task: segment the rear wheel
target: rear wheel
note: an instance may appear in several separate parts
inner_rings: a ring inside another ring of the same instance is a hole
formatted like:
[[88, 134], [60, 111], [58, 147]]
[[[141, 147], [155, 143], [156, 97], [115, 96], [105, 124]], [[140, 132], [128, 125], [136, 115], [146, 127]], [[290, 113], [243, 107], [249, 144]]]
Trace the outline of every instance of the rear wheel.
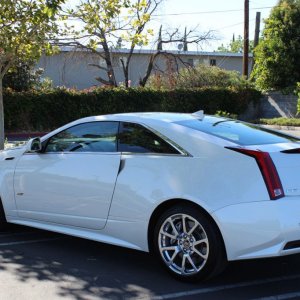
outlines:
[[217, 228], [206, 215], [192, 206], [183, 205], [179, 205], [169, 209], [159, 218], [154, 230], [154, 250], [166, 269], [174, 276], [179, 279], [186, 281], [196, 281], [214, 276], [223, 270], [226, 264], [226, 259], [225, 252], [221, 236]]

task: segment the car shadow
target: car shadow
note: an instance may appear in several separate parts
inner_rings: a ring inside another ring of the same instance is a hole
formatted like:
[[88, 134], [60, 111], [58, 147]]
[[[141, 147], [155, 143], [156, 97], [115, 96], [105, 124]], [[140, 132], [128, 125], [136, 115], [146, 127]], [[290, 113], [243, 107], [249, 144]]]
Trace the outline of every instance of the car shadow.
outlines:
[[[220, 276], [204, 282], [192, 284], [177, 281], [164, 271], [152, 256], [146, 253], [91, 241], [43, 231], [29, 229], [25, 227], [12, 227], [7, 233], [9, 240], [14, 245], [1, 246], [3, 238], [0, 233], [0, 272], [9, 272], [16, 282], [28, 283], [34, 281], [42, 283], [50, 281], [55, 284], [55, 290], [56, 296], [81, 300], [93, 297], [108, 299], [150, 299], [158, 295], [163, 295], [204, 288], [231, 285], [246, 282], [275, 278], [285, 276], [300, 276], [300, 256], [298, 255], [273, 259], [232, 262]], [[45, 239], [45, 242], [36, 242], [25, 244], [17, 244], [25, 239], [22, 233], [27, 231], [34, 233], [26, 235], [26, 241]]]

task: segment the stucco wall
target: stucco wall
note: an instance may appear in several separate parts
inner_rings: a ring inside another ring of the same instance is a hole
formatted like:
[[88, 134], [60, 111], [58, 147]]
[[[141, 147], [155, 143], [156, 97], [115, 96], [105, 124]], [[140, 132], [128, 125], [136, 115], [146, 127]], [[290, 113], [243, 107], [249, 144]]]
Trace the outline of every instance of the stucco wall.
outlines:
[[[37, 66], [44, 69], [43, 76], [52, 79], [55, 86], [64, 86], [72, 88], [85, 89], [100, 84], [95, 78], [99, 76], [106, 78], [105, 72], [89, 64], [99, 64], [100, 58], [96, 55], [89, 52], [77, 51], [63, 51], [58, 54], [50, 57], [42, 57]], [[176, 53], [184, 62], [188, 62], [192, 60], [194, 65], [201, 63], [210, 64], [210, 60], [215, 60], [217, 66], [229, 70], [242, 71], [242, 55], [238, 54], [213, 52], [209, 53], [205, 52], [186, 52], [182, 53]], [[141, 51], [133, 54], [131, 63], [129, 69], [129, 76], [132, 86], [137, 86], [140, 78], [144, 77], [152, 51]], [[118, 83], [124, 82], [124, 78], [120, 61], [121, 56], [126, 58], [127, 53], [117, 52], [113, 54], [113, 61], [116, 79]], [[167, 58], [161, 54], [155, 62], [155, 65], [158, 70], [164, 71], [168, 68], [167, 63]], [[249, 71], [251, 68], [251, 57], [249, 63]], [[180, 68], [184, 65], [179, 63]]]
[[251, 104], [245, 113], [239, 116], [240, 119], [245, 120], [254, 120], [262, 118], [266, 118], [289, 117], [297, 117], [297, 105], [298, 97], [292, 94], [290, 95], [284, 95], [279, 92], [269, 92], [264, 95], [261, 99], [259, 104], [255, 105]]
[[271, 92], [267, 94], [261, 100], [261, 104], [260, 106], [261, 112], [264, 118], [285, 117], [295, 117], [297, 113], [297, 96], [293, 95], [283, 95], [282, 93], [278, 92]]

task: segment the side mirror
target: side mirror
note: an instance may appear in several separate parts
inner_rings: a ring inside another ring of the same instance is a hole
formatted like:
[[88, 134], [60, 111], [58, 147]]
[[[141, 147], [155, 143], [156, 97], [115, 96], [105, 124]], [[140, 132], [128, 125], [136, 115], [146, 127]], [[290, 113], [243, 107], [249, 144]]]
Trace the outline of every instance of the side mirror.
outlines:
[[42, 150], [42, 145], [40, 139], [41, 138], [35, 138], [31, 139], [27, 142], [26, 147], [26, 152], [29, 153], [33, 153], [38, 152]]

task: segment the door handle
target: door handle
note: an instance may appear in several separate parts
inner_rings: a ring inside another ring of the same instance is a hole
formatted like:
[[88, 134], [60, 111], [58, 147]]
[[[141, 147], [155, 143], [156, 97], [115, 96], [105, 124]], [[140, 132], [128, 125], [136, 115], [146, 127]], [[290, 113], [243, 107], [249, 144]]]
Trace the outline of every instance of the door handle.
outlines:
[[124, 169], [125, 165], [125, 159], [121, 159], [120, 162], [119, 167], [118, 174], [118, 176], [123, 169]]
[[5, 160], [12, 160], [16, 157], [6, 157]]

